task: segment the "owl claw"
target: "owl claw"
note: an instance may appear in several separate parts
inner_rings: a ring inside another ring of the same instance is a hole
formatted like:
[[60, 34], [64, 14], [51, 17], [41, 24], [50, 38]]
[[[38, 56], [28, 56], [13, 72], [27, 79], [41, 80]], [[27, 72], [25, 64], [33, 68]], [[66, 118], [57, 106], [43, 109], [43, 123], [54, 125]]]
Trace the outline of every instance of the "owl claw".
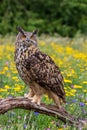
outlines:
[[40, 106], [40, 102], [37, 102], [33, 100], [30, 102], [37, 104], [39, 106]]
[[32, 98], [31, 102], [37, 104], [39, 106], [40, 106], [41, 96], [36, 95], [35, 94]]
[[32, 100], [34, 98], [32, 97], [28, 97], [28, 99]]
[[40, 102], [37, 102], [37, 105], [40, 106]]
[[34, 97], [30, 97], [29, 94], [24, 94], [24, 97], [29, 99], [32, 100], [33, 98]]

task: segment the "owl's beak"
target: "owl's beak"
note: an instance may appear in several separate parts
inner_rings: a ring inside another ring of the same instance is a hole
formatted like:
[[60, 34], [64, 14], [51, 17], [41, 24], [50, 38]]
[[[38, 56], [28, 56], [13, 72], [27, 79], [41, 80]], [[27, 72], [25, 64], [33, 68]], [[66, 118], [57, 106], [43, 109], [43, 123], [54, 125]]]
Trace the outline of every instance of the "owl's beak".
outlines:
[[22, 32], [22, 35], [26, 36], [25, 32], [22, 28], [18, 26], [17, 29], [21, 34]]

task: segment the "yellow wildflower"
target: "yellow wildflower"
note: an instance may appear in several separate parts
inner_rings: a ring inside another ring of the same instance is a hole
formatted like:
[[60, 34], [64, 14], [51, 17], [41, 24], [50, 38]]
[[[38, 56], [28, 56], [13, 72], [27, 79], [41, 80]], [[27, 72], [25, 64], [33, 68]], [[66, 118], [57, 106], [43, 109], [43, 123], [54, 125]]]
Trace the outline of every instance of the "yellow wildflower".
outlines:
[[11, 74], [9, 73], [6, 74], [7, 77], [11, 77]]
[[13, 70], [12, 72], [13, 74], [17, 74], [18, 73], [17, 70]]
[[3, 88], [0, 88], [0, 92], [7, 92], [7, 89]]
[[15, 84], [15, 87], [22, 88], [20, 89], [24, 88], [24, 86], [19, 84]]
[[71, 92], [74, 93], [76, 92], [76, 89], [71, 89]]
[[58, 130], [65, 130], [62, 128], [58, 128]]
[[45, 42], [44, 41], [40, 41], [40, 45], [43, 46], [45, 45]]
[[74, 85], [74, 88], [82, 88], [82, 86], [78, 85]]
[[4, 71], [7, 71], [8, 69], [8, 67], [6, 65], [4, 68]]
[[21, 87], [16, 87], [13, 89], [17, 92], [19, 92], [21, 89]]
[[2, 98], [1, 94], [0, 97], [1, 98]]
[[82, 91], [87, 93], [87, 90], [84, 90]]
[[66, 52], [67, 54], [71, 54], [75, 51], [70, 47], [66, 47]]
[[71, 73], [67, 73], [68, 78], [69, 77], [72, 76]]
[[68, 83], [72, 83], [72, 81], [67, 79], [64, 79], [64, 82]]
[[9, 89], [11, 87], [7, 85], [6, 84], [4, 88], [7, 89]]
[[17, 76], [13, 76], [12, 79], [13, 80], [17, 82], [19, 81], [19, 80]]
[[5, 71], [3, 69], [1, 72], [0, 70], [0, 74], [5, 74]]
[[65, 89], [66, 95], [67, 96], [75, 96], [75, 94], [66, 90]]
[[87, 81], [83, 81], [83, 84], [87, 84]]

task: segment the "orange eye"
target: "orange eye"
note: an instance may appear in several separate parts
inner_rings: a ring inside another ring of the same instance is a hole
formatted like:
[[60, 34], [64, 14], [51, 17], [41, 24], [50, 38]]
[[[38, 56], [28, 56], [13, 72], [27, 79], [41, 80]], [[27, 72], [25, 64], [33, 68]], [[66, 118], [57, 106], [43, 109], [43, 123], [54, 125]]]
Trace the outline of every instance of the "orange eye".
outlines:
[[24, 35], [22, 35], [22, 39], [25, 39], [27, 37]]

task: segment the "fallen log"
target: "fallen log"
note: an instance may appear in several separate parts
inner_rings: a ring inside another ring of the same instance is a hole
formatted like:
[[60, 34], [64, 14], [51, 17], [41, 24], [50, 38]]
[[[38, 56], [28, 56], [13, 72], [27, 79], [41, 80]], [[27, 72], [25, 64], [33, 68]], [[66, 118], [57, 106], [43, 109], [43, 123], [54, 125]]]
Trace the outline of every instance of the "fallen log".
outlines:
[[65, 123], [67, 123], [71, 125], [73, 125], [77, 127], [82, 126], [84, 123], [84, 121], [76, 119], [75, 117], [70, 114], [65, 110], [61, 110], [59, 109], [54, 105], [46, 105], [42, 103], [41, 104], [40, 106], [34, 103], [33, 103], [28, 99], [24, 97], [15, 97], [17, 98], [12, 98], [0, 99], [0, 114], [3, 114], [10, 110], [19, 108], [22, 109], [30, 110], [40, 112], [38, 113], [44, 114], [55, 117], [59, 119]]

